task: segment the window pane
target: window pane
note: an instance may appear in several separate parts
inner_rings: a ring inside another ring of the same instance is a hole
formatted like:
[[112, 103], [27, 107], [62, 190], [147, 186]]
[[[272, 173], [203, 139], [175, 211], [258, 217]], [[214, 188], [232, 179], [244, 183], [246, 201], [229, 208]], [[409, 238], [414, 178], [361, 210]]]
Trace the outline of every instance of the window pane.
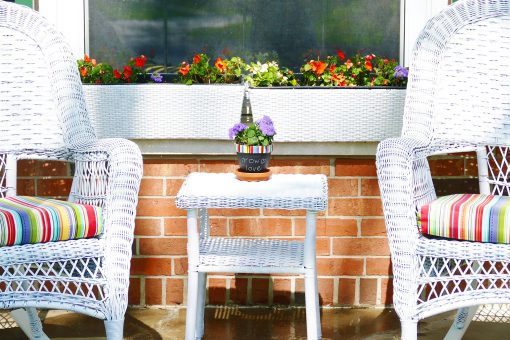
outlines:
[[183, 0], [89, 0], [90, 30], [89, 34], [90, 54], [99, 60], [119, 65], [125, 63], [129, 57], [141, 54], [147, 55], [152, 63], [176, 67], [182, 60], [189, 60], [194, 53], [205, 52], [211, 57], [238, 55], [249, 60], [255, 58], [277, 59], [283, 67], [299, 68], [305, 58], [335, 54], [335, 49], [346, 51], [348, 55], [356, 52], [373, 53], [398, 59], [399, 49], [400, 0]]

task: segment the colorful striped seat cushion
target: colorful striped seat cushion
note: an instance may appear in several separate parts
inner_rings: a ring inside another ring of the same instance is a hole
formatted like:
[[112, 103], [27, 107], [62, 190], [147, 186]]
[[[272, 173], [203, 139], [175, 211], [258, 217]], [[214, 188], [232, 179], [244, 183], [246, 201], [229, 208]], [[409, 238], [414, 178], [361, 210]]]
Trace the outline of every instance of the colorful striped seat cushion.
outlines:
[[6, 198], [0, 198], [0, 246], [8, 246], [24, 244], [30, 244], [77, 239], [94, 237], [99, 235], [103, 232], [102, 209], [96, 206], [72, 203], [58, 200], [23, 196], [13, 196]]
[[453, 239], [506, 244], [510, 243], [510, 197], [506, 196], [485, 195], [477, 194], [457, 194], [441, 197], [435, 200], [426, 205], [421, 207], [418, 218], [422, 233], [442, 237], [452, 238]]

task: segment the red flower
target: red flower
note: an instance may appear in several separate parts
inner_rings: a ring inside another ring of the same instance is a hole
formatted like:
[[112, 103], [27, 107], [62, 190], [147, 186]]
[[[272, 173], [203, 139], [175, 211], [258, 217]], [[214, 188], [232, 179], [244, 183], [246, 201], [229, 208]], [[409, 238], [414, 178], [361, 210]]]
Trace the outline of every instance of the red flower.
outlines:
[[389, 60], [388, 59], [384, 59], [383, 61], [385, 65], [389, 63]]
[[80, 67], [80, 73], [82, 77], [86, 77], [87, 75], [87, 71], [86, 67], [82, 67], [81, 69]]
[[121, 78], [121, 74], [118, 70], [114, 69], [116, 70], [113, 70], [113, 74], [116, 79], [120, 79]]
[[179, 69], [179, 73], [181, 73], [184, 77], [189, 72], [190, 66], [190, 65], [185, 62], [182, 62], [181, 68]]
[[90, 62], [90, 59], [88, 55], [86, 54], [84, 54], [84, 61], [86, 62]]
[[94, 82], [97, 84], [101, 84], [101, 80], [99, 79], [98, 79]]
[[365, 60], [367, 61], [371, 61], [375, 56], [374, 54], [370, 54], [366, 56], [365, 55]]
[[198, 54], [196, 54], [193, 58], [193, 64], [197, 64], [200, 63], [201, 59], [201, 56]]
[[332, 75], [332, 79], [336, 84], [338, 86], [345, 86], [345, 77], [342, 75], [338, 75], [334, 74]]
[[141, 55], [135, 59], [135, 65], [140, 68], [144, 67], [145, 64], [147, 59], [144, 55]]
[[314, 60], [310, 61], [310, 65], [312, 66], [312, 70], [314, 71], [317, 76], [319, 76], [323, 73], [327, 66], [325, 62], [319, 61], [312, 61]]
[[218, 57], [215, 62], [215, 66], [220, 72], [224, 72], [226, 68], [226, 65], [224, 61], [219, 57]]
[[334, 73], [336, 66], [335, 64], [332, 64], [329, 69], [329, 71], [332, 75]]
[[132, 74], [132, 68], [129, 66], [124, 66], [124, 72], [123, 70], [124, 78], [128, 81]]
[[353, 65], [352, 61], [349, 59], [344, 63], [347, 67], [347, 69], [350, 69]]
[[342, 60], [346, 59], [345, 58], [345, 54], [344, 52], [337, 49], [336, 50], [337, 56]]
[[368, 60], [366, 61], [365, 62], [365, 67], [368, 71], [372, 71], [373, 67], [372, 68], [372, 63]]

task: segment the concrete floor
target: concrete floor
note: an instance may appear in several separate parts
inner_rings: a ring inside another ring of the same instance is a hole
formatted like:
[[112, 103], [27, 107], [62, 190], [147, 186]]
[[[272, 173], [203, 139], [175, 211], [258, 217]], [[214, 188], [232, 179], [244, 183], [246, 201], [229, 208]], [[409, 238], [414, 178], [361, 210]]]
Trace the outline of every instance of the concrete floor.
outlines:
[[[305, 312], [304, 308], [249, 308], [227, 307], [212, 307], [206, 309], [205, 339], [231, 340], [238, 339], [248, 340], [277, 339], [306, 339]], [[375, 340], [388, 339], [392, 340], [400, 339], [398, 318], [392, 309], [323, 309], [321, 312], [323, 339], [370, 339]], [[126, 339], [183, 339], [185, 327], [185, 309], [130, 309], [126, 318], [124, 335]], [[68, 312], [51, 311], [42, 313], [44, 319], [44, 330], [51, 339], [104, 339], [104, 330], [102, 321], [90, 317]], [[503, 323], [481, 322], [477, 321], [472, 323], [463, 340], [488, 339], [510, 339], [510, 327]], [[453, 318], [453, 313], [446, 313], [422, 321], [419, 326], [419, 339], [443, 339]], [[4, 327], [0, 331], [0, 339], [27, 339], [20, 329], [10, 324], [4, 313], [0, 321]]]

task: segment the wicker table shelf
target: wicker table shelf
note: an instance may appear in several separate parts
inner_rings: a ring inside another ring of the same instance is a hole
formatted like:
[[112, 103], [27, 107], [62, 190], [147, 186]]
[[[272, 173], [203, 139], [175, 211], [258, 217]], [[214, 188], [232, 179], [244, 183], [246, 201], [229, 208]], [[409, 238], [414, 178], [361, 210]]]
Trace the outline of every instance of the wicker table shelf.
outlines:
[[[186, 324], [186, 339], [194, 339], [203, 337], [203, 312], [205, 300], [206, 272], [305, 274], [305, 288], [307, 331], [309, 339], [316, 339], [321, 337], [315, 258], [315, 232], [316, 212], [327, 209], [327, 181], [325, 175], [273, 175], [270, 180], [262, 182], [245, 182], [237, 180], [234, 174], [224, 173], [192, 173], [186, 179], [177, 196], [176, 206], [187, 210], [188, 246], [188, 304]], [[208, 208], [231, 208], [306, 209], [306, 233], [304, 241], [293, 241], [245, 238], [209, 237]]]

